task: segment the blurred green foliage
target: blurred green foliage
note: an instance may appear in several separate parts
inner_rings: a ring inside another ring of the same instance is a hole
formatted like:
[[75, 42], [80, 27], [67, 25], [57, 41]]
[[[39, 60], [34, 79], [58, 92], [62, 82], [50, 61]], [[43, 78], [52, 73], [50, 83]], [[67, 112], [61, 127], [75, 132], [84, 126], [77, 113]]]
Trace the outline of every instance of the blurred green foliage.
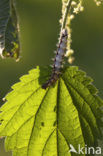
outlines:
[[[10, 91], [10, 86], [19, 81], [19, 77], [25, 74], [31, 69], [38, 65], [42, 65], [40, 66], [51, 64], [51, 59], [54, 55], [53, 52], [56, 48], [56, 44], [60, 27], [59, 22], [58, 22], [61, 16], [61, 1], [59, 0], [21, 0], [16, 1], [18, 13], [19, 13], [20, 30], [21, 48], [22, 46], [21, 55], [21, 60], [17, 64], [14, 60], [10, 59], [3, 59], [5, 60], [0, 59], [0, 103], [2, 103], [2, 99], [6, 93]], [[103, 74], [102, 70], [103, 66], [103, 6], [97, 7], [93, 1], [94, 0], [85, 0], [85, 12], [81, 13], [73, 20], [72, 25], [72, 37], [73, 41], [72, 43], [72, 47], [75, 51], [75, 61], [73, 65], [78, 65], [82, 69], [87, 72], [87, 74], [91, 76], [94, 80], [94, 84], [99, 90], [101, 97], [103, 97]], [[3, 146], [0, 140], [0, 156], [10, 156], [3, 151]]]

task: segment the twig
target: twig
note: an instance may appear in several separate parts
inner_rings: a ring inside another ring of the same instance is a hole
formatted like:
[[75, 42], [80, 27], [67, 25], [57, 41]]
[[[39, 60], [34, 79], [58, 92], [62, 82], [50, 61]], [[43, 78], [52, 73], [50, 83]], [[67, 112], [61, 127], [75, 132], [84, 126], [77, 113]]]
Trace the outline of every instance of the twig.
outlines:
[[65, 12], [63, 16], [63, 20], [61, 30], [63, 30], [65, 28], [67, 20], [67, 17], [70, 10], [72, 0], [68, 0], [68, 1], [66, 5]]

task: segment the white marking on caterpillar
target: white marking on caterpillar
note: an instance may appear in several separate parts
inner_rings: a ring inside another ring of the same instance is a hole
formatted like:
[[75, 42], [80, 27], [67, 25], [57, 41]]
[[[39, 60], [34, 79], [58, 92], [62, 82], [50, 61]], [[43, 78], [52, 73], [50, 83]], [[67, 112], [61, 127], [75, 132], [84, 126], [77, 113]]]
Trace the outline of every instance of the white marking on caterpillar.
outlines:
[[45, 89], [50, 86], [57, 81], [61, 73], [61, 69], [63, 65], [63, 59], [66, 51], [67, 45], [67, 40], [68, 36], [67, 29], [63, 29], [61, 34], [59, 43], [57, 48], [56, 55], [54, 59], [54, 63], [52, 67], [53, 68], [52, 73], [50, 78], [46, 83], [42, 85], [42, 88]]

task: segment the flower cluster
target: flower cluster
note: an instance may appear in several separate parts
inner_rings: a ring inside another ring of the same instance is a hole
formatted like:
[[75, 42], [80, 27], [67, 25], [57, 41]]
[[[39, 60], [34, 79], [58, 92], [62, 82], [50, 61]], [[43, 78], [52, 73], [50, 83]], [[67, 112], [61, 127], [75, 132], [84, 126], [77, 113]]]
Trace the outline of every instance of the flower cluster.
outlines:
[[98, 6], [102, 5], [100, 4], [103, 3], [103, 0], [94, 0], [97, 6]]
[[76, 14], [78, 14], [84, 10], [84, 8], [82, 4], [82, 0], [74, 0], [71, 2], [71, 6], [67, 21], [68, 35], [67, 50], [65, 55], [68, 59], [68, 61], [71, 65], [72, 64], [75, 58], [73, 57], [74, 51], [75, 50], [71, 49], [71, 42], [72, 44], [71, 34], [72, 30], [71, 32], [71, 25], [70, 27], [71, 23], [71, 22], [74, 18]]
[[[61, 26], [61, 28], [64, 21], [66, 14], [66, 10], [68, 7], [68, 1], [70, 5], [68, 13], [68, 16], [66, 17], [67, 19], [66, 18], [66, 23], [65, 27], [66, 27], [68, 31], [68, 35], [67, 50], [65, 55], [68, 59], [68, 61], [71, 65], [73, 63], [74, 59], [73, 54], [74, 52], [71, 48], [72, 39], [71, 38], [71, 31], [72, 33], [71, 26], [71, 22], [77, 14], [78, 14], [83, 11], [84, 11], [83, 0], [62, 0], [63, 4], [62, 11], [62, 17], [60, 21]], [[99, 6], [103, 1], [103, 0], [94, 0], [97, 6]]]
[[82, 4], [82, 0], [78, 0], [78, 2], [76, 1], [72, 1], [71, 6], [73, 9], [73, 13], [76, 14], [80, 13], [80, 12], [84, 11], [84, 8]]

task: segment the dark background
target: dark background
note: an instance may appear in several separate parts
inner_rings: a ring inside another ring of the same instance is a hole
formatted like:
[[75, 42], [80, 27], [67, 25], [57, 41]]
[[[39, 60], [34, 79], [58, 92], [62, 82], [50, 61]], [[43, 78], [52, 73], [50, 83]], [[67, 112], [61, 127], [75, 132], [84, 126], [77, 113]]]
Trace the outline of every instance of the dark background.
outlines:
[[[22, 75], [27, 74], [30, 69], [34, 68], [38, 65], [47, 65], [51, 64], [51, 59], [54, 55], [53, 52], [56, 48], [56, 46], [58, 35], [60, 29], [59, 20], [61, 16], [61, 0], [17, 0], [16, 5], [17, 3], [17, 8], [19, 15], [20, 28], [21, 52], [21, 60], [17, 64], [14, 60], [10, 59], [3, 59], [5, 60], [0, 59], [0, 102], [2, 105], [2, 99], [10, 90], [11, 85], [19, 81], [19, 79]], [[85, 12], [81, 13], [73, 20], [72, 25], [72, 37], [73, 41], [72, 43], [72, 47], [75, 51], [74, 55], [76, 60], [75, 59], [74, 65], [78, 65], [82, 69], [90, 76], [94, 79], [94, 84], [99, 90], [99, 94], [103, 99], [103, 6], [97, 7], [93, 1], [94, 0], [85, 0]], [[2, 141], [0, 141], [0, 156], [10, 156], [10, 154], [4, 152], [3, 147]]]

